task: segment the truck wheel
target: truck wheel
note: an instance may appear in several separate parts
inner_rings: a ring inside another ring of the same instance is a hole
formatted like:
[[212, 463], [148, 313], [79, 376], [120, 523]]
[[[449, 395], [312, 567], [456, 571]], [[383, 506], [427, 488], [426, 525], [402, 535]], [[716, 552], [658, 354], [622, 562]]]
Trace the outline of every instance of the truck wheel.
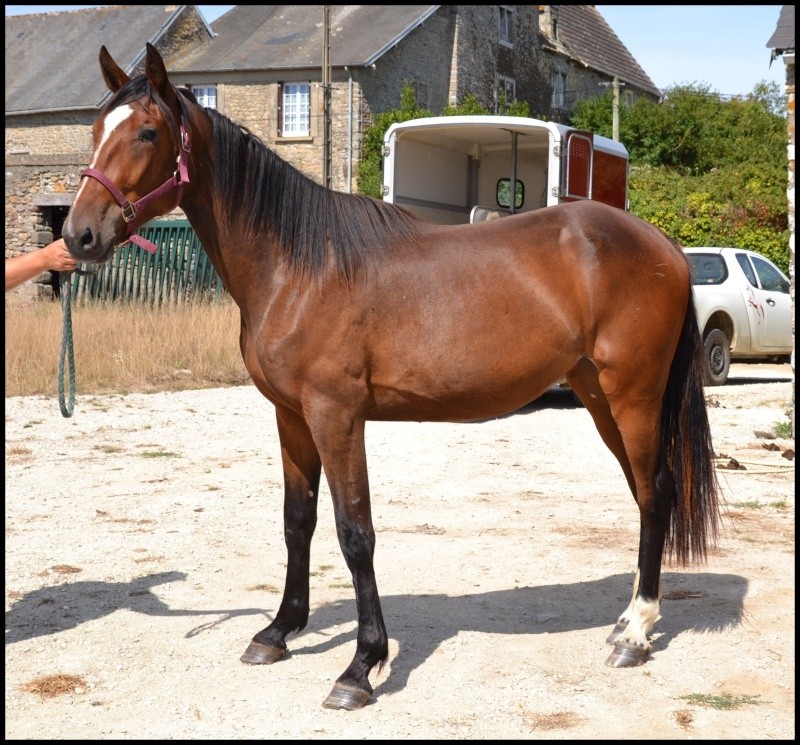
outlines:
[[725, 385], [730, 369], [731, 358], [729, 341], [724, 332], [718, 329], [712, 329], [705, 337], [704, 343], [705, 355], [705, 384], [711, 386]]

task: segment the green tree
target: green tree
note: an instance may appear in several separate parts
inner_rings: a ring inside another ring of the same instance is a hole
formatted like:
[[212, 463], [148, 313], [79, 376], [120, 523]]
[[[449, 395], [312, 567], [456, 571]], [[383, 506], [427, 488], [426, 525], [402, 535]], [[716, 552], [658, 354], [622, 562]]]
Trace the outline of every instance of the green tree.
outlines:
[[[788, 237], [786, 100], [776, 83], [759, 83], [747, 98], [727, 100], [704, 85], [682, 85], [667, 90], [661, 104], [640, 98], [633, 106], [620, 108], [620, 138], [630, 153], [631, 168], [629, 195], [632, 212], [659, 226], [671, 237], [687, 245], [730, 245], [755, 250], [769, 257], [786, 272], [789, 264]], [[579, 102], [571, 121], [574, 126], [611, 137], [612, 98], [608, 95]]]
[[410, 83], [406, 83], [401, 92], [400, 108], [377, 114], [372, 123], [365, 131], [363, 139], [361, 158], [358, 167], [358, 187], [360, 192], [377, 198], [381, 197], [383, 180], [382, 169], [382, 157], [383, 139], [386, 132], [392, 124], [433, 115], [430, 111], [417, 105], [414, 89]]

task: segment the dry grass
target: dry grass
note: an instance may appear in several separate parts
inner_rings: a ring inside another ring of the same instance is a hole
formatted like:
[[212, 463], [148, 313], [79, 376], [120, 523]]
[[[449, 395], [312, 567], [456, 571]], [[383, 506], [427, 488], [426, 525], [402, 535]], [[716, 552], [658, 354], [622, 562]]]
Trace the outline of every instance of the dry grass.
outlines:
[[[71, 310], [76, 394], [90, 394], [171, 391], [245, 384], [249, 380], [239, 350], [239, 312], [232, 300], [226, 297], [213, 303], [173, 305], [162, 307], [134, 304], [101, 304], [73, 305]], [[40, 301], [27, 304], [6, 304], [5, 349], [6, 396], [58, 395], [58, 370], [63, 332], [63, 313], [59, 302]], [[64, 391], [69, 392], [68, 362], [64, 362]]]
[[29, 682], [22, 688], [27, 692], [39, 695], [42, 698], [52, 698], [61, 695], [78, 692], [84, 692], [88, 689], [88, 685], [84, 679], [78, 676], [65, 674], [59, 674], [55, 675], [43, 676]]
[[584, 719], [573, 712], [565, 711], [546, 714], [548, 713], [534, 713], [526, 712], [523, 717], [528, 727], [532, 730], [548, 731], [569, 729], [578, 726]]

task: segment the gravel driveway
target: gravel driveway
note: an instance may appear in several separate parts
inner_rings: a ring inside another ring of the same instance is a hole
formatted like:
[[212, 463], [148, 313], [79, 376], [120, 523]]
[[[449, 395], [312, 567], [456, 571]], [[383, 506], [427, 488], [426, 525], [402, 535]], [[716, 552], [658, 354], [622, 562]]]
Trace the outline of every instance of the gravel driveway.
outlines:
[[148, 395], [78, 396], [72, 419], [61, 417], [55, 397], [6, 398], [6, 739], [246, 739], [263, 738], [792, 739], [795, 735], [795, 510], [793, 462], [784, 457], [795, 443], [757, 436], [785, 415], [793, 385], [773, 371], [759, 377], [750, 366], [745, 375], [706, 392], [726, 507], [725, 534], [706, 565], [690, 568], [664, 567], [662, 617], [654, 628], [652, 658], [639, 669], [609, 669], [605, 638], [630, 597], [638, 540], [638, 514], [618, 466], [602, 444], [587, 413], [564, 392], [553, 392], [512, 416], [475, 424], [368, 423], [367, 444], [377, 541], [375, 566], [390, 643], [390, 663], [375, 678], [371, 704], [356, 712], [326, 710], [321, 703], [354, 654], [355, 596], [336, 540], [329, 494], [324, 488], [311, 561], [311, 617], [305, 631], [289, 638], [290, 655], [273, 666], [244, 666], [238, 659], [251, 639], [276, 613], [284, 581], [281, 468], [273, 409], [251, 386]]

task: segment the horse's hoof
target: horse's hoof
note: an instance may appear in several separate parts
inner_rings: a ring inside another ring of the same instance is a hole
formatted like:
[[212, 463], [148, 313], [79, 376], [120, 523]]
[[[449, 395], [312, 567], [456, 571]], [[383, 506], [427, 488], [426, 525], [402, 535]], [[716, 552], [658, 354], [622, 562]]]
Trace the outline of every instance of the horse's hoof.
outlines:
[[615, 644], [619, 639], [627, 627], [627, 622], [618, 621], [607, 638], [605, 643], [611, 645]]
[[246, 664], [271, 664], [282, 658], [286, 654], [286, 649], [274, 646], [263, 644], [252, 640], [245, 652], [239, 659]]
[[643, 665], [648, 656], [648, 650], [643, 647], [623, 641], [616, 641], [614, 650], [606, 660], [606, 665], [613, 667], [633, 667]]
[[340, 682], [336, 682], [331, 692], [323, 703], [323, 707], [331, 709], [335, 709], [356, 710], [364, 707], [369, 701], [371, 696], [371, 692], [351, 685], [347, 685]]

